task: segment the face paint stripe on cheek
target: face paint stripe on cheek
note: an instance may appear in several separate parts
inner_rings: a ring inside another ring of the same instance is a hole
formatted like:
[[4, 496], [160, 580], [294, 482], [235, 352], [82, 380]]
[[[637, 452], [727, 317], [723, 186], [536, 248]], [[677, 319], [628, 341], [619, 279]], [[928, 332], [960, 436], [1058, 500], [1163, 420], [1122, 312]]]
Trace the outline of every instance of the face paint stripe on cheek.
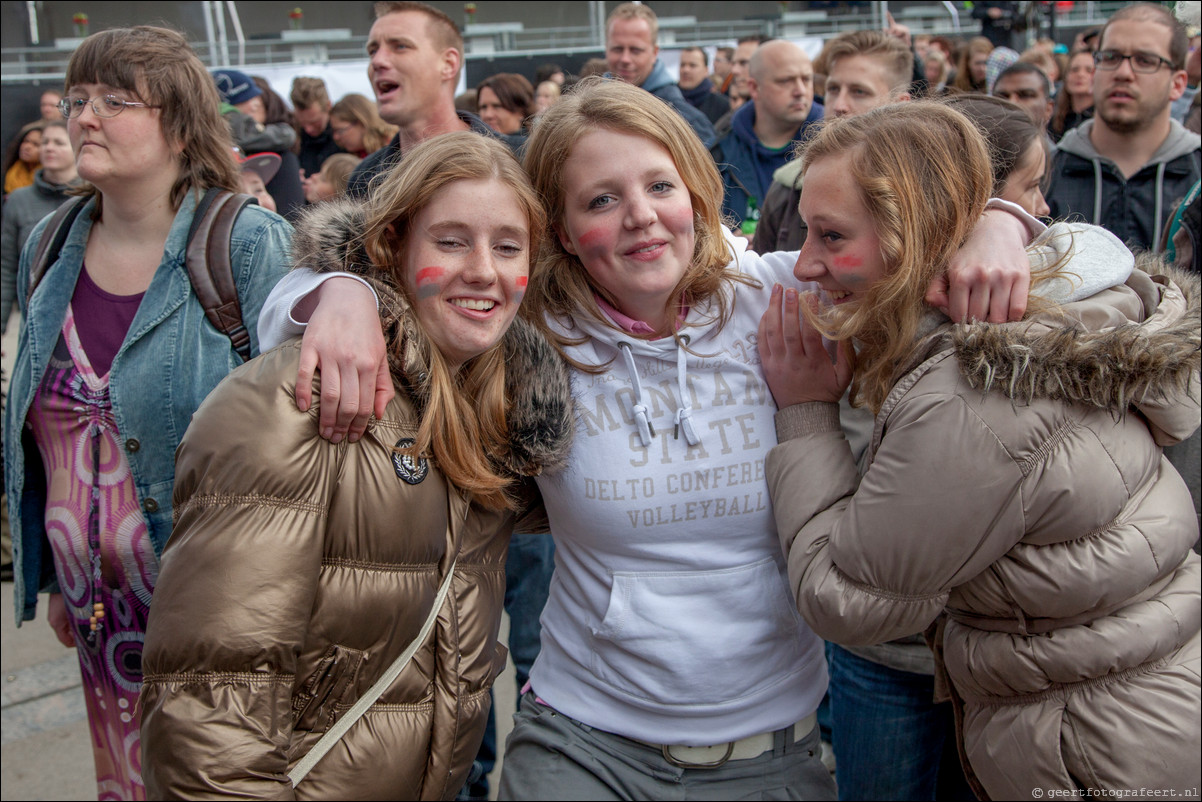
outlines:
[[435, 266], [421, 269], [416, 274], [417, 289], [416, 293], [418, 300], [424, 300], [438, 295], [441, 289], [438, 282], [445, 274], [445, 268]]
[[607, 235], [606, 229], [598, 228], [583, 233], [579, 238], [579, 245], [583, 248], [592, 248], [604, 240]]
[[520, 304], [524, 296], [528, 283], [528, 276], [520, 276], [515, 279], [515, 287], [514, 298], [515, 304]]
[[853, 268], [862, 266], [863, 262], [861, 257], [853, 255], [836, 256], [833, 260], [834, 265], [841, 268]]

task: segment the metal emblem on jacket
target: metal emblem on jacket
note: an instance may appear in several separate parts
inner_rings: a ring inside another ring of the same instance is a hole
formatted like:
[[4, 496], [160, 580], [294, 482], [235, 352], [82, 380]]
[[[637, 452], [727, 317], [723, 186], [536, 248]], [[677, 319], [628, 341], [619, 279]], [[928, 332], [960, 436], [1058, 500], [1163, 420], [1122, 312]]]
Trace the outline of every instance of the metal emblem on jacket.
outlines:
[[[421, 483], [427, 475], [429, 470], [428, 461], [422, 457], [415, 458], [407, 454], [394, 451], [392, 455], [392, 462], [397, 475], [408, 484], [415, 485]], [[396, 449], [409, 449], [415, 444], [415, 440], [408, 438], [401, 438], [395, 445]]]

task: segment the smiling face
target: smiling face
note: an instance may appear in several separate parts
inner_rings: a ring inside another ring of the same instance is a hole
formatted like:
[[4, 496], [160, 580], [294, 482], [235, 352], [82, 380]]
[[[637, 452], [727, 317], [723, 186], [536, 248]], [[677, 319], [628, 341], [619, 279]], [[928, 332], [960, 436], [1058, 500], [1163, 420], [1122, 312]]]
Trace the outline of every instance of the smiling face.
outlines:
[[[1126, 59], [1114, 70], [1096, 70], [1094, 77], [1095, 115], [1112, 131], [1126, 133], [1139, 131], [1168, 119], [1171, 101], [1181, 96], [1185, 89], [1186, 75], [1185, 70], [1174, 70], [1162, 63], [1154, 73], [1146, 74], [1133, 72], [1130, 59]], [[1147, 21], [1122, 19], [1108, 24], [1104, 31], [1105, 39], [1100, 45], [1099, 50], [1114, 50], [1125, 55], [1144, 53], [1170, 59], [1171, 30], [1165, 25]]]
[[1019, 163], [1006, 179], [1000, 198], [1017, 204], [1030, 214], [1037, 217], [1049, 215], [1050, 210], [1043, 195], [1041, 186], [1046, 167], [1046, 154], [1043, 144], [1039, 141], [1032, 141]]
[[579, 137], [563, 167], [564, 215], [556, 231], [565, 250], [578, 257], [594, 284], [604, 290], [616, 307], [631, 318], [645, 322], [663, 336], [671, 332], [675, 317], [667, 311], [668, 301], [692, 262], [695, 240], [694, 213], [689, 192], [668, 150], [641, 136], [597, 128]]
[[478, 116], [491, 128], [499, 133], [510, 135], [520, 133], [522, 126], [523, 117], [521, 113], [509, 110], [501, 102], [496, 92], [488, 87], [484, 87], [479, 90], [477, 101]]
[[[118, 115], [108, 118], [96, 117], [90, 103], [85, 105], [81, 113], [68, 121], [68, 130], [79, 176], [105, 192], [148, 181], [163, 182], [168, 187], [174, 183], [180, 172], [178, 154], [181, 148], [168, 142], [163, 132], [158, 108], [127, 107]], [[70, 87], [68, 96], [96, 98], [110, 93], [124, 100], [142, 102], [133, 93], [101, 84], [81, 84]]]
[[606, 59], [610, 72], [623, 80], [636, 86], [641, 86], [650, 74], [657, 58], [658, 48], [653, 40], [649, 22], [645, 19], [634, 17], [632, 18], [617, 18], [612, 21], [607, 32]]
[[851, 153], [842, 153], [818, 159], [806, 169], [799, 211], [809, 230], [793, 273], [799, 280], [817, 282], [836, 305], [861, 299], [868, 290], [888, 274], [873, 220], [854, 181], [847, 179], [851, 173]]
[[530, 262], [529, 223], [515, 192], [497, 179], [456, 181], [442, 189], [411, 222], [403, 255], [403, 281], [415, 313], [432, 341], [454, 370], [499, 343], [515, 317], [526, 288]]
[[386, 14], [375, 21], [370, 30], [367, 48], [369, 59], [368, 76], [377, 100], [380, 116], [387, 122], [404, 128], [423, 119], [430, 109], [438, 105], [444, 81], [454, 80], [458, 72], [459, 57], [454, 48], [441, 48], [431, 29], [434, 23], [421, 11], [409, 10]]

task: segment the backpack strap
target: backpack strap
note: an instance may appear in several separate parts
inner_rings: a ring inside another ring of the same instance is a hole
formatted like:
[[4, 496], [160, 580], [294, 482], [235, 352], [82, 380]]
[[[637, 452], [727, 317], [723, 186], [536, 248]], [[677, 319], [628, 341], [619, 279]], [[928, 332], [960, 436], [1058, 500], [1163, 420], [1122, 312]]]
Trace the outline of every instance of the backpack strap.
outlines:
[[89, 198], [83, 197], [75, 197], [62, 204], [52, 215], [47, 225], [43, 230], [31, 264], [26, 300], [27, 307], [36, 287], [49, 267], [57, 258], [74, 222]]
[[204, 309], [207, 318], [214, 327], [228, 336], [235, 350], [244, 362], [250, 360], [250, 336], [243, 322], [230, 256], [232, 230], [237, 217], [245, 206], [255, 202], [252, 196], [211, 188], [200, 201], [194, 215], [186, 248], [185, 260], [193, 290]]

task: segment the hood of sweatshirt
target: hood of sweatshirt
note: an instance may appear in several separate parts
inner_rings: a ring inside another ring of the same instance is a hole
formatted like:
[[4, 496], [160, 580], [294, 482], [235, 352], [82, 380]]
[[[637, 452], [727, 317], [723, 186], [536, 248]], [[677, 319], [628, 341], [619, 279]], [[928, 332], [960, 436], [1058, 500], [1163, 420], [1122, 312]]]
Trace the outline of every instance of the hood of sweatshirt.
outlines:
[[[1198, 135], [1191, 132], [1175, 120], [1170, 119], [1170, 132], [1165, 140], [1149, 160], [1147, 165], [1157, 165], [1171, 161], [1200, 147]], [[1113, 163], [1110, 159], [1097, 150], [1091, 140], [1091, 131], [1098, 120], [1090, 119], [1066, 133], [1056, 147], [1060, 150], [1090, 160], [1100, 160]]]
[[661, 60], [657, 59], [650, 73], [641, 86], [646, 91], [653, 92], [666, 86], [677, 84]]

